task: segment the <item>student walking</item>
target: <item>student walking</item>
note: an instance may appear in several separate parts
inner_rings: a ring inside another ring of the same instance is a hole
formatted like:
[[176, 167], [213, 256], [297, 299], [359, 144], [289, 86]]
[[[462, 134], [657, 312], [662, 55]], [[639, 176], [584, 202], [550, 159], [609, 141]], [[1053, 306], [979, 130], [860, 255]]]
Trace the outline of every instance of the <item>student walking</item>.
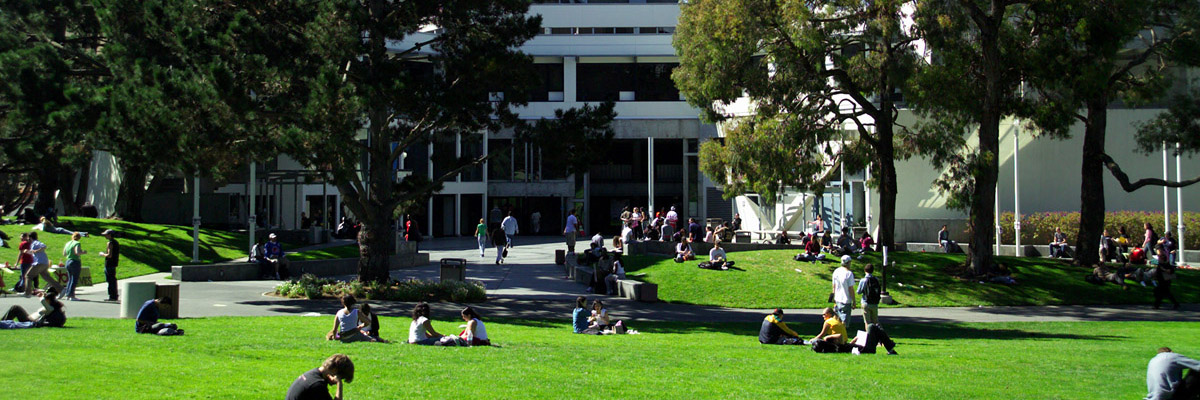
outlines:
[[487, 243], [487, 226], [482, 218], [481, 218], [476, 228], [476, 233], [477, 241], [480, 252], [480, 257], [485, 257], [485, 250]]

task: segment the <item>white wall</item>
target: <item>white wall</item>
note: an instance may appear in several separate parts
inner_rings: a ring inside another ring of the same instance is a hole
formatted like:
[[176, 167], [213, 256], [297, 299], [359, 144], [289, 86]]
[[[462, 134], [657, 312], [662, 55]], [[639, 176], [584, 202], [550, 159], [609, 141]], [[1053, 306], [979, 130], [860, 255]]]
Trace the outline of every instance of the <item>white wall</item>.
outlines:
[[93, 151], [93, 158], [89, 170], [89, 174], [86, 201], [95, 206], [100, 217], [106, 217], [112, 214], [115, 209], [115, 204], [119, 187], [123, 177], [122, 172], [116, 160], [110, 153], [102, 151]]

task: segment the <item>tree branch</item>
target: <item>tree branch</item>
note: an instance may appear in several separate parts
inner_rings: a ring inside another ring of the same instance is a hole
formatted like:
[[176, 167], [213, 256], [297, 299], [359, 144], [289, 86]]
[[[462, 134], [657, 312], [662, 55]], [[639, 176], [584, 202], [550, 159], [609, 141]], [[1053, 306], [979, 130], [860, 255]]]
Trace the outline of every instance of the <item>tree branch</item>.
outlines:
[[1188, 186], [1193, 184], [1200, 183], [1200, 176], [1184, 181], [1169, 181], [1157, 178], [1144, 178], [1134, 182], [1130, 182], [1130, 178], [1123, 171], [1113, 158], [1107, 154], [1101, 154], [1102, 160], [1105, 166], [1118, 181], [1125, 192], [1132, 192], [1146, 186], [1159, 186], [1179, 188]]

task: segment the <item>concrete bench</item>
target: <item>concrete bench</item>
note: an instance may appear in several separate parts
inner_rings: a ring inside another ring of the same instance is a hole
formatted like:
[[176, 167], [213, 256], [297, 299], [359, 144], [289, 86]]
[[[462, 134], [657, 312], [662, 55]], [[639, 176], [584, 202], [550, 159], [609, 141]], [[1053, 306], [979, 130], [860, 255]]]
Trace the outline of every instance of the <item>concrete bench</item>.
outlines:
[[[946, 251], [937, 243], [908, 242], [904, 244], [904, 250], [911, 252], [920, 252], [943, 253]], [[963, 253], [969, 252], [969, 245], [961, 242], [957, 244]]]
[[[199, 265], [182, 265], [172, 266], [172, 279], [179, 281], [229, 281], [256, 280], [260, 278], [258, 264], [240, 261]], [[299, 261], [290, 261], [288, 265], [289, 272], [294, 278], [307, 273], [322, 277], [349, 275], [358, 274], [358, 258], [353, 258], [338, 259]], [[402, 269], [429, 264], [429, 255], [425, 253], [393, 255], [389, 261], [390, 270]]]
[[618, 295], [624, 298], [641, 302], [657, 302], [657, 284], [625, 279], [627, 280], [618, 280]]

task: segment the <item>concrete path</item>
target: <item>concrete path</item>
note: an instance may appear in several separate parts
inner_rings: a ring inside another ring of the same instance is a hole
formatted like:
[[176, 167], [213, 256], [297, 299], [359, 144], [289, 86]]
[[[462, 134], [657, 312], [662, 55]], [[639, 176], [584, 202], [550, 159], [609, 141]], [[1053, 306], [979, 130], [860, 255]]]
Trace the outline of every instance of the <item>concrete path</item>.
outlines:
[[[394, 278], [438, 279], [438, 260], [445, 258], [462, 258], [468, 260], [467, 279], [482, 281], [488, 289], [489, 302], [473, 305], [489, 318], [542, 319], [568, 321], [576, 295], [603, 299], [615, 318], [633, 321], [653, 321], [734, 322], [758, 323], [767, 311], [660, 303], [642, 303], [611, 297], [590, 295], [582, 286], [565, 279], [562, 268], [553, 264], [553, 251], [564, 246], [557, 237], [519, 237], [504, 264], [494, 264], [495, 249], [489, 247], [482, 258], [472, 238], [439, 239], [423, 242], [420, 251], [431, 254], [431, 264], [392, 272]], [[1183, 310], [1154, 310], [1147, 306], [1070, 306], [885, 308], [880, 311], [881, 319], [888, 324], [964, 322], [1095, 321], [1200, 321], [1200, 305], [1185, 305]], [[122, 281], [150, 281], [181, 284], [181, 317], [311, 315], [332, 315], [339, 307], [334, 300], [292, 300], [263, 295], [278, 285], [278, 281], [200, 282], [172, 282], [167, 273], [132, 278]], [[66, 302], [69, 316], [114, 318], [119, 315], [119, 304], [101, 301], [107, 297], [105, 284], [78, 289], [78, 296], [82, 301]], [[388, 316], [408, 316], [413, 303], [397, 302], [372, 302], [375, 309]], [[788, 321], [820, 322], [819, 309], [786, 310]], [[37, 299], [11, 295], [0, 299], [0, 310], [18, 304], [28, 309], [37, 309]], [[463, 304], [434, 303], [434, 312], [439, 315], [455, 315]], [[856, 311], [854, 321], [861, 318]]]

